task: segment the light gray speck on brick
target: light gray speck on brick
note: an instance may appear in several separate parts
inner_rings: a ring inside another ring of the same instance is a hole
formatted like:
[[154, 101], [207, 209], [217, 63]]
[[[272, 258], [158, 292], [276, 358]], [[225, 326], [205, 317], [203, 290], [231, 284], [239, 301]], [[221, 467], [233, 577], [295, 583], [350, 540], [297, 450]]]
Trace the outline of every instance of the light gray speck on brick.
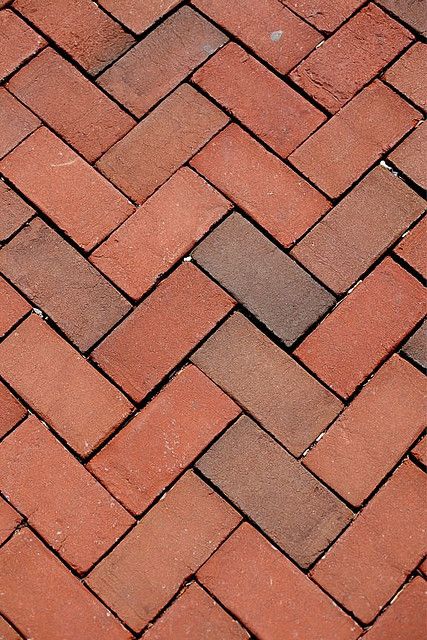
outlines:
[[283, 32], [282, 30], [279, 30], [271, 32], [270, 37], [270, 38], [272, 41], [273, 42], [278, 42], [281, 38], [283, 34]]

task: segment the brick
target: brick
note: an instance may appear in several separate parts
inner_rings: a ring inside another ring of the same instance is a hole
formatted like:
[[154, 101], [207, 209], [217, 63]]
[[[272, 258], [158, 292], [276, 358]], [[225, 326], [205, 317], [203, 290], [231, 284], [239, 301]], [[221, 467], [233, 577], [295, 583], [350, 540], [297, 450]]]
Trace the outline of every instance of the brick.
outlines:
[[241, 411], [228, 397], [194, 366], [190, 365], [181, 372], [122, 430], [90, 461], [89, 468], [121, 503], [134, 513], [142, 513], [150, 504], [201, 452]]
[[30, 218], [35, 214], [34, 210], [12, 189], [0, 179], [0, 241], [4, 241], [10, 236]]
[[360, 506], [388, 473], [399, 461], [411, 445], [423, 431], [425, 424], [425, 398], [426, 386], [423, 374], [395, 354], [367, 384], [333, 424], [322, 438], [304, 459], [304, 464], [323, 481], [353, 505]]
[[[21, 515], [5, 500], [0, 496], [0, 544], [2, 544], [13, 532], [19, 525], [23, 519]], [[0, 627], [0, 637], [3, 640], [1, 633], [1, 624]]]
[[1, 489], [19, 511], [27, 516], [28, 522], [66, 562], [80, 573], [88, 570], [135, 521], [122, 507], [35, 417], [31, 416], [8, 436], [0, 445], [0, 479]]
[[331, 113], [336, 113], [364, 86], [374, 77], [413, 40], [412, 34], [371, 2], [347, 22], [319, 48], [314, 51], [295, 69], [291, 72], [290, 77], [293, 81]]
[[5, 334], [31, 310], [31, 307], [28, 303], [5, 279], [0, 276], [0, 338]]
[[424, 4], [422, 0], [413, 0], [409, 2], [406, 0], [378, 0], [379, 4], [381, 5], [422, 35], [427, 35], [427, 29]]
[[414, 361], [424, 368], [427, 368], [427, 321], [426, 320], [402, 347], [402, 351]]
[[237, 213], [233, 213], [202, 241], [193, 252], [193, 256], [197, 263], [227, 290], [259, 320], [287, 345], [291, 344], [326, 312], [335, 301], [334, 297], [324, 289], [302, 268], [271, 242], [248, 221]]
[[29, 137], [0, 163], [0, 169], [4, 175], [55, 223], [83, 248], [89, 250], [128, 217], [133, 211], [133, 207], [127, 199], [70, 148], [48, 130], [42, 127]]
[[227, 0], [193, 0], [192, 4], [203, 12], [245, 44], [260, 57], [282, 74], [286, 73], [311, 51], [322, 39], [322, 35], [276, 0], [258, 0], [255, 6], [251, 0], [235, 0], [232, 4]]
[[0, 12], [0, 47], [3, 53], [0, 63], [0, 79], [2, 80], [13, 72], [24, 62], [30, 58], [47, 43], [46, 41], [15, 14], [11, 11], [6, 9]]
[[425, 85], [422, 79], [427, 73], [427, 45], [417, 41], [413, 46], [388, 69], [384, 75], [384, 80], [396, 88], [414, 103], [425, 110], [427, 109], [427, 93]]
[[370, 623], [380, 610], [399, 588], [423, 557], [425, 550], [425, 522], [426, 512], [425, 497], [426, 485], [425, 474], [411, 462], [405, 462], [399, 469], [374, 497], [350, 526], [317, 564], [312, 572], [312, 577], [349, 611], [354, 613], [363, 623]]
[[22, 633], [34, 640], [74, 640], [78, 638], [91, 638], [91, 640], [101, 640], [107, 637], [111, 640], [130, 640], [131, 636], [99, 600], [92, 595], [76, 577], [72, 575], [56, 557], [27, 529], [22, 529], [14, 535], [10, 541], [0, 549], [0, 568], [2, 576], [2, 589], [0, 593], [0, 605], [4, 614], [15, 623]]
[[227, 37], [191, 8], [184, 6], [163, 22], [117, 62], [100, 76], [98, 83], [139, 118], [173, 89], [220, 47], [227, 41]]
[[81, 350], [85, 351], [97, 341], [130, 310], [131, 306], [97, 270], [70, 245], [40, 219], [36, 218], [25, 227], [5, 246], [0, 251], [0, 269], [33, 303], [47, 314]]
[[87, 579], [89, 586], [135, 631], [139, 631], [163, 608], [185, 580], [199, 568], [228, 535], [239, 523], [240, 518], [235, 510], [190, 471], [178, 482], [170, 492], [148, 512], [140, 523], [92, 570]]
[[220, 129], [224, 127], [228, 120], [227, 116], [193, 88], [184, 84], [179, 87], [170, 95], [138, 125], [101, 157], [97, 164], [100, 170], [115, 184], [137, 202], [142, 203], [182, 165], [186, 162]]
[[298, 260], [312, 273], [336, 293], [343, 293], [381, 256], [424, 211], [425, 202], [401, 180], [382, 167], [376, 167], [341, 200], [290, 252]]
[[231, 204], [220, 194], [194, 172], [185, 167], [180, 169], [145, 202], [140, 208], [91, 254], [90, 260], [104, 273], [133, 299], [137, 300], [156, 282], [158, 278], [189, 252], [197, 241], [231, 208]]
[[425, 257], [425, 245], [427, 234], [427, 219], [425, 216], [402, 240], [395, 249], [395, 253], [425, 278], [427, 278], [427, 267]]
[[82, 455], [86, 455], [105, 439], [126, 417], [132, 409], [132, 405], [76, 351], [61, 338], [36, 315], [32, 315], [0, 344], [0, 374], [35, 411], [62, 436], [73, 449]]
[[0, 437], [2, 437], [15, 426], [18, 422], [24, 418], [26, 414], [26, 410], [7, 388], [5, 385], [0, 382]]
[[290, 155], [290, 162], [306, 176], [331, 197], [335, 198], [339, 196], [347, 189], [407, 132], [420, 120], [420, 113], [403, 100], [393, 91], [377, 80], [360, 93], [337, 114], [317, 131], [295, 151]]
[[353, 13], [357, 9], [363, 4], [363, 0], [281, 0], [281, 2], [293, 10], [319, 30], [329, 33], [333, 31]]
[[344, 398], [350, 396], [372, 371], [378, 365], [391, 353], [424, 315], [424, 287], [413, 277], [389, 258], [385, 258], [383, 262], [335, 308], [332, 312], [301, 344], [294, 353], [326, 383]]
[[[22, 636], [17, 633], [8, 623], [4, 618], [0, 616], [0, 636], [1, 640], [22, 640]], [[1, 2], [0, 5], [1, 7]]]
[[159, 285], [155, 291], [139, 305], [137, 309], [120, 324], [92, 353], [93, 359], [133, 398], [139, 402], [198, 344], [233, 307], [234, 301], [221, 289], [192, 264], [184, 263]]
[[332, 494], [297, 461], [249, 418], [244, 416], [231, 426], [208, 450], [197, 463], [197, 468], [234, 504], [254, 522], [284, 551], [302, 567], [306, 568], [313, 563], [329, 544], [351, 520], [352, 512]]
[[272, 342], [241, 314], [235, 313], [191, 356], [191, 360], [207, 375], [284, 445], [294, 455], [300, 455], [337, 415], [341, 408], [341, 403], [285, 352]]
[[427, 150], [427, 126], [424, 123], [415, 129], [389, 156], [389, 158], [393, 164], [416, 184], [424, 190], [427, 190], [427, 178], [424, 164], [424, 160]]
[[305, 99], [235, 43], [230, 43], [199, 69], [193, 77], [193, 81], [216, 100], [220, 105], [230, 112], [280, 155], [285, 157], [307, 138], [325, 120], [325, 116]]
[[150, 627], [142, 637], [146, 640], [175, 640], [181, 638], [212, 640], [244, 640], [250, 637], [245, 630], [232, 618], [196, 583], [192, 583], [172, 604], [170, 608]]
[[255, 635], [262, 640], [281, 640], [285, 637], [303, 638], [307, 640], [348, 640], [358, 637], [360, 630], [357, 624], [340, 609], [306, 576], [260, 534], [248, 524], [244, 522], [196, 574], [204, 586]]
[[[425, 435], [422, 440], [412, 449], [412, 454], [419, 462], [425, 466], [427, 466], [427, 438]], [[427, 562], [426, 565], [427, 568]]]
[[322, 216], [329, 209], [329, 202], [322, 195], [235, 124], [232, 124], [217, 136], [191, 161], [191, 165], [262, 226], [279, 242], [285, 246], [289, 246]]
[[0, 87], [0, 118], [2, 125], [0, 136], [0, 159], [9, 152], [40, 125], [39, 119], [14, 98], [6, 89]]
[[7, 88], [42, 119], [69, 144], [73, 147], [89, 162], [94, 161], [134, 126], [135, 122], [132, 117], [125, 113], [110, 99], [74, 67], [52, 49], [47, 48], [11, 78]]
[[17, 0], [13, 7], [34, 24], [68, 54], [91, 75], [95, 75], [127, 50], [134, 42], [134, 38], [126, 32], [91, 0], [75, 0], [71, 3], [66, 0]]
[[99, 4], [133, 32], [137, 34], [142, 33], [169, 11], [179, 4], [180, 0], [100, 0]]

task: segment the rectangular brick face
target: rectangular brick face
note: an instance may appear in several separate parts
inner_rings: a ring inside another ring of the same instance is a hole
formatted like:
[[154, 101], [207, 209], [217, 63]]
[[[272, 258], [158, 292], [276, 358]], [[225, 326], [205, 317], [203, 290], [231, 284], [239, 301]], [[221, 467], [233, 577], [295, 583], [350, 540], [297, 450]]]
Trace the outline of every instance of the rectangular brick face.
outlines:
[[308, 337], [300, 345], [295, 352], [298, 357], [327, 384], [343, 397], [349, 397], [372, 371], [379, 364], [387, 357], [422, 318], [425, 310], [424, 286], [389, 258], [386, 258], [362, 283], [358, 285]]
[[21, 144], [0, 163], [0, 169], [4, 175], [55, 223], [84, 249], [89, 250], [128, 217], [134, 209], [130, 202], [106, 180], [57, 137], [44, 127], [39, 129]]
[[22, 405], [7, 388], [5, 385], [0, 382], [0, 437], [2, 437], [10, 430], [21, 420], [26, 416], [26, 410]]
[[40, 120], [23, 105], [17, 100], [4, 88], [0, 86], [0, 119], [2, 123], [2, 128], [0, 142], [0, 159], [8, 153], [25, 138], [41, 125]]
[[0, 344], [0, 374], [35, 411], [66, 440], [72, 449], [85, 456], [95, 447], [116, 427], [125, 419], [132, 409], [132, 405], [76, 351], [50, 328], [37, 315], [32, 315]]
[[267, 535], [302, 567], [308, 567], [351, 520], [352, 512], [334, 496], [297, 461], [249, 418], [244, 415], [219, 438], [197, 463], [197, 468], [227, 496], [231, 501], [253, 521], [257, 523]]
[[0, 275], [0, 339], [5, 334], [32, 309], [27, 301]]
[[427, 178], [424, 165], [425, 151], [427, 147], [427, 124], [423, 122], [389, 155], [389, 159], [398, 170], [410, 178], [413, 182], [424, 190], [427, 190]]
[[342, 407], [340, 401], [320, 384], [283, 350], [279, 348], [241, 314], [235, 313], [191, 356], [191, 360], [265, 428], [284, 444], [287, 449], [295, 455], [301, 454], [336, 416]]
[[99, 5], [103, 7], [123, 24], [127, 26], [131, 31], [138, 34], [142, 33], [165, 14], [179, 4], [179, 0], [126, 0], [126, 3], [121, 0], [100, 0]]
[[[23, 519], [21, 515], [7, 502], [2, 498], [0, 498], [0, 544], [3, 544], [19, 525]], [[1, 634], [3, 630], [0, 624], [0, 638], [3, 638]], [[8, 640], [7, 636], [4, 640]], [[2, 619], [0, 616], [0, 623]]]
[[416, 42], [392, 67], [388, 69], [384, 75], [384, 79], [390, 84], [395, 87], [408, 98], [417, 105], [425, 110], [427, 109], [427, 93], [425, 85], [422, 79], [422, 70], [426, 68], [427, 62], [427, 45], [421, 42]]
[[45, 40], [14, 13], [7, 9], [0, 12], [0, 43], [3, 54], [0, 63], [0, 79], [5, 78], [21, 65], [21, 63], [32, 56], [46, 44]]
[[425, 247], [427, 236], [427, 217], [424, 217], [403, 239], [397, 246], [395, 249], [395, 253], [414, 269], [423, 277], [427, 279], [427, 267], [425, 257]]
[[10, 236], [30, 218], [35, 214], [34, 210], [12, 189], [2, 181], [0, 181], [0, 241], [4, 241]]
[[142, 521], [131, 532], [89, 575], [87, 581], [91, 588], [135, 631], [140, 631], [172, 597], [186, 578], [200, 567], [226, 537], [239, 523], [240, 517], [230, 506], [195, 475], [190, 472], [183, 476], [170, 492], [148, 512]]
[[304, 18], [319, 30], [329, 33], [333, 31], [361, 5], [363, 4], [363, 0], [282, 0], [284, 4], [292, 9]]
[[94, 563], [125, 531], [133, 523], [133, 519], [35, 417], [31, 416], [0, 444], [0, 481], [1, 489], [21, 513], [28, 514], [28, 521], [40, 534], [47, 543], [56, 550], [65, 561], [79, 572], [87, 571]]

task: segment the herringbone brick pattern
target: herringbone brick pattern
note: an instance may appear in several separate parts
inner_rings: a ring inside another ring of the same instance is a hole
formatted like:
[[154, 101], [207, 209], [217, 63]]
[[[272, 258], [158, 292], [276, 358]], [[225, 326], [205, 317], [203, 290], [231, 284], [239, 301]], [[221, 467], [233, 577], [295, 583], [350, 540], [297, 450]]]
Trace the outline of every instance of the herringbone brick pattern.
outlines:
[[425, 190], [426, 5], [420, 0], [2, 0], [0, 14], [0, 638], [4, 640], [330, 640], [426, 640], [426, 586], [425, 368], [427, 347], [423, 278], [427, 276]]

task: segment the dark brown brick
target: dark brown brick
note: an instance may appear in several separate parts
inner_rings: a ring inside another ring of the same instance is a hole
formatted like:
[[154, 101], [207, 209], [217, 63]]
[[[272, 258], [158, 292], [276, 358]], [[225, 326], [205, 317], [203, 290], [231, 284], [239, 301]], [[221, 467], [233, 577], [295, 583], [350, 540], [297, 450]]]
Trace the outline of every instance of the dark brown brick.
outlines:
[[427, 25], [425, 5], [424, 0], [378, 0], [379, 4], [390, 11], [404, 22], [423, 35], [427, 35]]
[[405, 344], [401, 350], [414, 361], [423, 367], [427, 369], [427, 321], [424, 321], [420, 328], [415, 332]]

